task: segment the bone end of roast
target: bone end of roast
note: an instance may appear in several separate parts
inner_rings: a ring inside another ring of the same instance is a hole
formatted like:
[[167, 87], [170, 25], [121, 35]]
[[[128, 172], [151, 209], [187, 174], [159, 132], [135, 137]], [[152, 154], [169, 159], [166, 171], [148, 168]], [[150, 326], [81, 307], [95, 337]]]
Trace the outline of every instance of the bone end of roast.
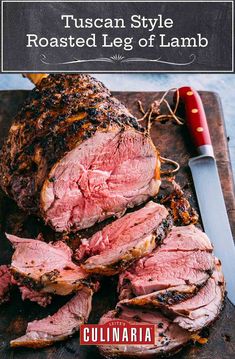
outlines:
[[34, 74], [27, 73], [23, 74], [23, 77], [25, 77], [29, 79], [32, 83], [36, 85], [36, 86], [40, 84], [41, 81], [45, 78], [49, 76], [49, 74]]

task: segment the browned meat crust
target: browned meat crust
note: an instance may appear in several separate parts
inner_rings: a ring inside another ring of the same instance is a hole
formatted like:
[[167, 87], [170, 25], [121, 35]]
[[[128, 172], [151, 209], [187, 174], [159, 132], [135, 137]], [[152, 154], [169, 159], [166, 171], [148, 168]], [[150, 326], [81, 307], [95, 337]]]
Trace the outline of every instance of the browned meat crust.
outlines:
[[65, 243], [58, 241], [54, 243], [48, 243], [35, 239], [26, 239], [17, 237], [13, 235], [6, 235], [15, 248], [15, 251], [12, 258], [11, 267], [12, 274], [17, 282], [33, 290], [62, 295], [67, 295], [81, 288], [89, 283], [88, 274], [71, 261], [72, 251]]
[[142, 133], [143, 129], [125, 107], [116, 99], [112, 97], [108, 89], [100, 82], [88, 75], [83, 74], [73, 75], [55, 74], [43, 79], [41, 83], [31, 93], [16, 117], [1, 152], [0, 165], [0, 185], [17, 203], [23, 209], [32, 212], [37, 212], [39, 207], [39, 201], [41, 188], [51, 169], [64, 155], [84, 140], [92, 136], [97, 130], [108, 131], [108, 127], [129, 128]]

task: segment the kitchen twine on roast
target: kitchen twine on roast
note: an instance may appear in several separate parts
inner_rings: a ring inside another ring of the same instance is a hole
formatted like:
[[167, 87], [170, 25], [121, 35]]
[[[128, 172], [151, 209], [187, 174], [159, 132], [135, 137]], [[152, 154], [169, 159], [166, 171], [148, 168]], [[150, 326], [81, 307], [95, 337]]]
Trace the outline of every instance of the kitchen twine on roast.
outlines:
[[[178, 125], [184, 125], [185, 121], [177, 115], [177, 112], [180, 100], [179, 92], [178, 88], [171, 88], [164, 93], [160, 100], [155, 100], [150, 106], [147, 110], [144, 110], [142, 103], [139, 99], [138, 104], [139, 110], [143, 116], [136, 121], [141, 122], [147, 120], [146, 132], [151, 138], [151, 129], [153, 122], [157, 122], [164, 123], [168, 121], [172, 121]], [[177, 173], [180, 168], [179, 163], [171, 159], [160, 156], [161, 163], [165, 163], [170, 165], [174, 167], [173, 169], [161, 170], [161, 175], [173, 176]], [[48, 76], [48, 74], [23, 74], [23, 77], [27, 77], [32, 82], [37, 85], [41, 82], [43, 78]], [[169, 103], [166, 99], [166, 97], [169, 93], [174, 91], [175, 95], [176, 93], [175, 100], [175, 105], [173, 110]], [[161, 105], [163, 104], [166, 106], [169, 112], [165, 114], [161, 112]]]
[[[179, 94], [179, 90], [176, 88], [171, 88], [164, 93], [160, 100], [155, 100], [150, 106], [147, 110], [144, 110], [142, 103], [139, 99], [138, 104], [139, 110], [143, 116], [136, 121], [141, 122], [147, 119], [146, 132], [151, 138], [151, 129], [154, 122], [166, 123], [168, 121], [174, 122], [178, 125], [184, 125], [185, 121], [180, 117], [177, 114], [180, 99]], [[171, 176], [178, 172], [180, 168], [179, 163], [171, 159], [160, 156], [161, 163], [167, 163], [173, 166], [175, 168], [166, 170], [161, 170], [161, 174], [164, 175]], [[174, 109], [172, 109], [169, 103], [166, 99], [166, 96], [173, 91], [176, 93], [175, 104]], [[163, 103], [166, 106], [169, 112], [164, 115], [161, 111], [161, 107]]]

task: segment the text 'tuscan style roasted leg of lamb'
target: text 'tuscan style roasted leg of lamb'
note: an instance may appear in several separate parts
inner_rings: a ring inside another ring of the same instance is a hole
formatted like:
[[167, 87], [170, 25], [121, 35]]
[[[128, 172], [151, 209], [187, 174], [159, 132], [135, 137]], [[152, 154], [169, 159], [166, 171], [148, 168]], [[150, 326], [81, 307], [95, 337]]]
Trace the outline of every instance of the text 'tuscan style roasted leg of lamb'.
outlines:
[[10, 128], [9, 135], [2, 148], [0, 160], [0, 185], [17, 203], [23, 210], [39, 213], [57, 232], [78, 230], [83, 228], [87, 228], [108, 217], [122, 215], [128, 207], [132, 207], [145, 201], [150, 197], [156, 195], [159, 189], [160, 181], [160, 164], [159, 155], [150, 138], [136, 120], [129, 112], [116, 98], [112, 97], [108, 89], [101, 83], [88, 75], [65, 75], [60, 74], [49, 76], [43, 79], [31, 93]]

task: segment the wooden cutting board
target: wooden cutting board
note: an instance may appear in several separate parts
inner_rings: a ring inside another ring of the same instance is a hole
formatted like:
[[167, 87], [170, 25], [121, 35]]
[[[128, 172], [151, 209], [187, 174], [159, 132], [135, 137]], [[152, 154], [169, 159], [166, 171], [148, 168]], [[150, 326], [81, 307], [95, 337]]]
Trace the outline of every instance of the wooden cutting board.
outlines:
[[[98, 351], [95, 347], [79, 347], [79, 335], [46, 349], [36, 350], [17, 349], [13, 350], [9, 348], [9, 340], [25, 333], [26, 323], [36, 318], [41, 318], [56, 311], [68, 298], [57, 298], [47, 309], [41, 308], [35, 304], [28, 302], [23, 303], [16, 288], [12, 293], [10, 302], [0, 306], [0, 359], [7, 359], [76, 359], [91, 359], [100, 358]], [[216, 157], [227, 207], [233, 232], [235, 235], [235, 206], [232, 175], [221, 106], [218, 96], [211, 92], [201, 92], [202, 99], [204, 104]], [[209, 329], [210, 334], [208, 343], [204, 345], [195, 345], [184, 348], [175, 358], [184, 359], [193, 359], [197, 358], [204, 359], [235, 359], [235, 309], [227, 299], [219, 320]], [[153, 126], [151, 134], [155, 144], [164, 157], [169, 157], [179, 162], [181, 166], [180, 172], [177, 176], [177, 181], [181, 184], [194, 207], [197, 207], [192, 181], [187, 163], [189, 158], [192, 154], [188, 135], [184, 127], [170, 124], [157, 124]], [[0, 260], [2, 264], [10, 262], [11, 249], [3, 234], [6, 231], [20, 235], [36, 236], [39, 230], [51, 234], [50, 230], [44, 227], [41, 222], [32, 216], [28, 216], [20, 211], [13, 202], [0, 193]], [[2, 91], [0, 95], [0, 146], [8, 130], [12, 118], [27, 95], [28, 91]], [[104, 280], [101, 290], [94, 298], [93, 309], [90, 319], [90, 323], [96, 323], [101, 315], [110, 309], [114, 308], [116, 301], [116, 278]], [[137, 106], [137, 100], [141, 100], [146, 108], [153, 100], [158, 99], [162, 93], [142, 92], [120, 92], [115, 94], [134, 114], [140, 117]], [[226, 238], [221, 238], [221, 241], [226, 241]]]

